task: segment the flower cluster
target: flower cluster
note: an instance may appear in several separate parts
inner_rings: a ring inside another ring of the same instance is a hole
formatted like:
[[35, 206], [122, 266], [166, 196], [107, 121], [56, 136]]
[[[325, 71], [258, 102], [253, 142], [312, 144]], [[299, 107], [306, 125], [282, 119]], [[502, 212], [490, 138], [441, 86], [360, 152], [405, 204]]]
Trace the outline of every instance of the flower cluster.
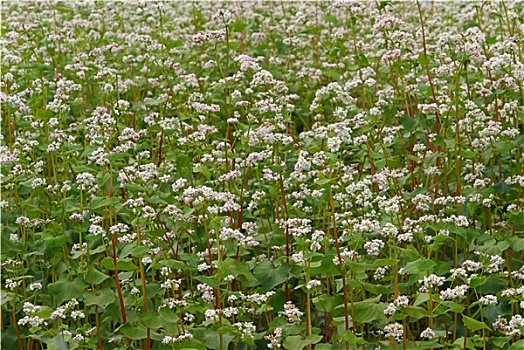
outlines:
[[521, 1], [491, 2], [369, 2], [344, 0], [307, 2], [163, 2], [2, 2], [0, 92], [1, 126], [0, 149], [2, 308], [2, 348], [116, 348], [157, 349], [346, 347], [379, 348], [440, 347], [459, 343], [486, 349], [517, 346], [523, 329], [524, 289], [523, 93], [524, 65], [522, 54], [524, 6]]

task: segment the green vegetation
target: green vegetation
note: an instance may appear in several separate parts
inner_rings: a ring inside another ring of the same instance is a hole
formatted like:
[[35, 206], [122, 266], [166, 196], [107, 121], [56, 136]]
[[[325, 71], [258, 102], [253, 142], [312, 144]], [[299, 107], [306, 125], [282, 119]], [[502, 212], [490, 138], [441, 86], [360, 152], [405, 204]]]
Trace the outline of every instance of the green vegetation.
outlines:
[[2, 6], [1, 123], [1, 328], [3, 349], [304, 349], [484, 349], [518, 350], [524, 348], [524, 154], [524, 5], [520, 2], [290, 2], [95, 2], [3, 2]]

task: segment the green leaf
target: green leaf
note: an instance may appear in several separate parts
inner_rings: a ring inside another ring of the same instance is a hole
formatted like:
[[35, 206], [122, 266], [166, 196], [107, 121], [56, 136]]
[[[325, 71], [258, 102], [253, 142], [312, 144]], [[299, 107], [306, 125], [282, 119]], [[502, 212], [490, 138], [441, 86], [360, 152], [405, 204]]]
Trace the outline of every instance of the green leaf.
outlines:
[[183, 262], [170, 259], [171, 260], [161, 260], [159, 263], [160, 265], [171, 268], [175, 270], [183, 269], [187, 268], [187, 265]]
[[294, 350], [301, 350], [305, 347], [309, 345], [318, 343], [322, 338], [322, 336], [320, 335], [311, 335], [305, 338], [301, 338], [303, 337], [299, 335], [295, 336], [288, 336], [284, 342], [284, 345], [283, 343], [285, 349]]
[[331, 181], [332, 183], [332, 179], [326, 179], [328, 178], [324, 179], [323, 179], [316, 182], [319, 186], [323, 186], [330, 183]]
[[398, 259], [388, 258], [384, 258], [382, 259], [378, 259], [374, 261], [372, 265], [374, 268], [386, 266], [392, 266], [398, 263], [399, 261]]
[[415, 350], [430, 349], [437, 348], [441, 348], [445, 346], [436, 342], [425, 341], [421, 341], [412, 349]]
[[103, 197], [95, 197], [91, 200], [90, 209], [93, 210], [99, 209], [101, 208], [118, 204], [121, 201], [116, 197], [107, 198]]
[[339, 294], [334, 295], [326, 294], [322, 294], [319, 296], [314, 298], [313, 301], [318, 311], [323, 312], [327, 312], [331, 314], [336, 307], [343, 304], [343, 296]]
[[437, 263], [435, 261], [423, 258], [421, 258], [417, 260], [406, 264], [404, 268], [402, 269], [402, 273], [400, 274], [404, 275], [408, 273], [413, 273], [426, 272], [430, 273], [435, 266], [437, 266]]
[[[116, 268], [117, 270], [126, 271], [133, 271], [135, 270], [139, 267], [130, 260], [132, 259], [122, 259], [117, 261]], [[105, 257], [101, 262], [102, 266], [107, 269], [110, 270], [114, 270], [115, 268], [113, 262], [113, 258], [109, 257]]]
[[337, 25], [339, 24], [339, 22], [336, 16], [330, 14], [326, 14], [325, 16], [324, 14], [324, 20], [327, 22]]
[[221, 335], [217, 329], [208, 329], [205, 333], [203, 338], [203, 342], [206, 347], [215, 350], [226, 349], [229, 347], [229, 343], [235, 338], [236, 334], [227, 333]]
[[301, 350], [303, 349], [305, 345], [303, 345], [302, 340], [302, 336], [298, 335], [294, 335], [287, 337], [285, 341], [284, 342], [284, 347], [285, 349], [296, 350]]
[[391, 1], [380, 1], [380, 2], [377, 7], [377, 10], [380, 11], [386, 7], [391, 4]]
[[99, 289], [101, 290], [89, 291], [83, 292], [84, 304], [88, 306], [91, 305], [97, 305], [103, 308], [115, 301], [115, 294], [113, 289], [109, 288]]
[[51, 237], [48, 236], [44, 238], [41, 239], [46, 242], [46, 246], [48, 249], [51, 248], [61, 248], [64, 244], [65, 246], [66, 242], [70, 239], [67, 236]]
[[333, 345], [327, 344], [318, 344], [315, 346], [315, 350], [335, 350], [335, 347]]
[[316, 26], [311, 26], [299, 32], [302, 34], [317, 34], [319, 30], [320, 29]]
[[252, 273], [249, 266], [246, 262], [239, 262], [236, 260], [231, 258], [227, 258], [224, 262], [227, 266], [227, 270], [237, 279], [244, 283], [248, 283], [250, 281], [255, 281], [256, 279]]
[[146, 106], [154, 106], [159, 105], [165, 103], [165, 100], [163, 99], [149, 99], [147, 100], [142, 103]]
[[369, 64], [369, 62], [367, 58], [364, 53], [359, 53], [355, 58], [355, 62], [361, 66], [361, 67], [368, 66]]
[[125, 185], [125, 189], [129, 190], [131, 192], [148, 192], [148, 188], [147, 188], [143, 186], [138, 185], [130, 183], [126, 183]]
[[388, 286], [380, 285], [373, 284], [365, 282], [362, 282], [362, 286], [365, 290], [370, 292], [374, 294], [385, 294], [389, 293], [390, 289]]
[[4, 305], [7, 302], [13, 300], [13, 298], [14, 294], [12, 293], [4, 292], [6, 291], [2, 290], [0, 296], [0, 305]]
[[413, 118], [409, 116], [405, 115], [400, 117], [400, 122], [406, 132], [412, 132], [415, 128], [418, 125], [419, 121], [417, 118]]
[[484, 306], [482, 308], [483, 315], [486, 321], [487, 322], [491, 323], [491, 324], [495, 322], [498, 317], [502, 315], [511, 315], [511, 305], [508, 303], [504, 302], [500, 302], [496, 305]]
[[217, 285], [217, 278], [214, 276], [204, 276], [201, 275], [193, 277], [194, 280], [204, 283], [211, 287], [215, 288]]
[[157, 329], [161, 327], [163, 325], [162, 321], [157, 313], [153, 311], [147, 311], [149, 312], [142, 314], [142, 319], [146, 327], [153, 329]]
[[475, 346], [473, 342], [469, 336], [465, 341], [464, 337], [458, 337], [453, 344], [453, 345], [457, 345], [455, 347], [462, 349], [463, 349], [464, 342], [466, 342], [466, 348], [469, 350], [475, 350]]
[[520, 350], [524, 349], [524, 340], [519, 340], [511, 345], [508, 349], [509, 350]]
[[475, 288], [484, 285], [487, 281], [487, 277], [485, 276], [472, 276], [469, 284], [471, 288]]
[[276, 269], [271, 261], [261, 261], [255, 268], [253, 272], [254, 275], [261, 284], [264, 291], [268, 291], [272, 289], [278, 285], [287, 281], [291, 267], [291, 265], [282, 265], [277, 268]]
[[180, 349], [183, 350], [206, 350], [206, 348], [204, 344], [200, 341], [196, 339], [186, 339], [180, 342]]
[[507, 336], [505, 337], [490, 337], [489, 339], [492, 344], [497, 348], [504, 348], [506, 344], [510, 343], [511, 337]]
[[173, 311], [167, 307], [164, 307], [159, 310], [159, 312], [160, 318], [169, 323], [173, 323], [174, 324], [178, 322], [180, 320], [179, 319]]
[[130, 254], [134, 257], [141, 257], [148, 253], [150, 249], [149, 246], [145, 245], [141, 245], [143, 246], [135, 247], [130, 251]]
[[418, 57], [418, 62], [419, 62], [421, 66], [425, 66], [425, 65], [428, 61], [428, 59], [426, 55], [422, 52], [421, 52]]
[[345, 331], [345, 332], [341, 337], [341, 339], [347, 342], [355, 349], [357, 349], [358, 346], [357, 341], [358, 339], [356, 335], [349, 329]]
[[50, 307], [46, 306], [41, 306], [41, 310], [36, 313], [35, 315], [45, 319], [49, 319], [54, 311], [54, 309]]
[[117, 270], [129, 271], [133, 271], [137, 269], [139, 267], [133, 263], [130, 259], [124, 259], [118, 261], [116, 266]]
[[464, 324], [468, 327], [468, 329], [474, 332], [478, 330], [484, 329], [488, 330], [492, 331], [491, 330], [484, 322], [478, 321], [472, 318], [465, 316], [463, 316], [463, 320]]
[[113, 261], [113, 258], [109, 257], [104, 257], [106, 258], [102, 259], [101, 264], [104, 268], [111, 271], [115, 269]]
[[413, 304], [415, 306], [421, 305], [429, 300], [429, 293], [419, 293], [416, 299]]
[[62, 304], [64, 301], [68, 301], [74, 298], [78, 298], [89, 284], [85, 283], [81, 277], [78, 277], [73, 281], [71, 283], [66, 275], [62, 275], [58, 281], [54, 283], [48, 284], [48, 289], [50, 293], [56, 300], [58, 304]]
[[510, 192], [511, 191], [511, 187], [503, 180], [500, 181], [491, 187], [499, 194], [505, 194]]
[[125, 158], [129, 158], [130, 156], [130, 154], [126, 153], [112, 153], [106, 157], [109, 161], [113, 162], [117, 160]]
[[410, 320], [415, 321], [425, 317], [433, 317], [437, 315], [433, 314], [424, 308], [423, 307], [415, 306], [409, 306], [402, 309], [402, 313], [405, 314], [410, 317]]
[[379, 302], [381, 295], [380, 295], [375, 298], [367, 299], [363, 301], [354, 303], [354, 310], [355, 320], [360, 323], [370, 323], [375, 321], [379, 322], [385, 318], [384, 311], [387, 307], [385, 303]]
[[507, 153], [515, 149], [515, 144], [514, 146], [513, 142], [507, 141], [500, 141], [493, 144], [494, 148], [497, 153]]
[[356, 273], [360, 273], [365, 272], [372, 269], [372, 265], [371, 264], [349, 261], [347, 263], [350, 269], [352, 270]]
[[210, 179], [211, 175], [211, 172], [205, 167], [200, 166], [198, 167], [194, 167], [193, 170], [194, 173], [199, 173], [203, 174], [206, 179]]
[[47, 349], [50, 350], [62, 350], [67, 349], [69, 348], [66, 342], [67, 342], [71, 339], [71, 335], [69, 335], [57, 334], [57, 335], [47, 341]]
[[269, 166], [270, 170], [278, 174], [283, 172], [285, 169], [285, 167], [280, 165], [273, 165]]
[[311, 262], [310, 267], [311, 268], [310, 273], [311, 276], [322, 274], [323, 275], [332, 271], [332, 270], [335, 266], [333, 262], [333, 255], [329, 254], [325, 256], [319, 261], [315, 261]]
[[323, 337], [322, 335], [317, 335], [314, 334], [307, 336], [304, 341], [306, 346], [311, 344], [315, 344], [321, 341]]
[[4, 236], [2, 233], [1, 240], [2, 253], [8, 253], [6, 252], [13, 253], [20, 252], [23, 250], [20, 248], [21, 244], [15, 244], [5, 237]]
[[465, 307], [452, 301], [444, 301], [446, 302], [441, 303], [449, 308], [444, 312], [460, 313], [464, 311]]
[[147, 338], [147, 330], [145, 326], [139, 325], [134, 326], [129, 323], [126, 323], [118, 328], [116, 331], [120, 331], [121, 332], [127, 337], [133, 340], [139, 340]]
[[513, 237], [508, 240], [511, 242], [511, 246], [512, 250], [518, 252], [523, 250], [524, 248], [524, 238]]
[[478, 153], [473, 151], [467, 150], [461, 150], [459, 153], [460, 156], [466, 159], [475, 159], [478, 155]]

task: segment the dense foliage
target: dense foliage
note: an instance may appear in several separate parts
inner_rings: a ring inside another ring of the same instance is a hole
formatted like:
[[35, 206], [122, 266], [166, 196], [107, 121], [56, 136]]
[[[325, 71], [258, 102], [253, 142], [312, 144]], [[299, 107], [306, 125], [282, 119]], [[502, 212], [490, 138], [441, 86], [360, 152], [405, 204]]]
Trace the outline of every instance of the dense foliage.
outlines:
[[2, 2], [1, 51], [1, 191], [1, 328], [3, 349], [368, 349], [522, 349], [524, 325], [524, 131], [524, 5], [520, 2], [288, 2], [93, 2]]

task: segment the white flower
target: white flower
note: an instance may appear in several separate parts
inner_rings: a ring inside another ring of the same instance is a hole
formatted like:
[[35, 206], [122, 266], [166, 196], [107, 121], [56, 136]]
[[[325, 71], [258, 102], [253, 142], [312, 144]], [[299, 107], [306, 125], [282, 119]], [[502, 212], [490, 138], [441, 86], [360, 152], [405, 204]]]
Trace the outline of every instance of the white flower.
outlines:
[[281, 344], [279, 343], [281, 339], [282, 333], [282, 327], [281, 329], [280, 327], [275, 329], [271, 335], [264, 336], [264, 338], [270, 342], [270, 343], [266, 344], [269, 349], [281, 348]]
[[204, 262], [204, 263], [198, 265], [197, 268], [199, 272], [200, 270], [200, 272], [208, 270], [208, 269], [212, 267], [208, 264]]
[[229, 282], [233, 281], [235, 278], [233, 275], [226, 275], [228, 276], [224, 277], [224, 281]]
[[403, 337], [403, 333], [404, 329], [402, 324], [394, 323], [388, 325], [384, 327], [384, 332], [386, 337], [389, 338], [394, 338], [398, 341], [401, 341]]
[[436, 287], [439, 287], [443, 285], [445, 281], [445, 277], [434, 275], [436, 274], [431, 274], [430, 276], [422, 278], [424, 279], [422, 280], [418, 280], [419, 284], [423, 284], [419, 289], [420, 292], [429, 292], [429, 289]]
[[287, 301], [284, 305], [284, 311], [278, 313], [284, 316], [287, 317], [289, 322], [298, 322], [303, 314], [291, 301]]
[[298, 252], [300, 253], [293, 254], [291, 257], [291, 258], [295, 263], [299, 264], [303, 264], [305, 261], [303, 257], [303, 252]]
[[444, 301], [445, 300], [452, 300], [454, 299], [463, 297], [469, 289], [469, 285], [461, 285], [454, 288], [453, 289], [449, 288], [440, 292], [440, 299]]
[[321, 282], [319, 280], [313, 279], [311, 280], [307, 283], [306, 288], [309, 290], [313, 288], [321, 285]]
[[205, 320], [208, 321], [214, 321], [218, 320], [218, 314], [217, 310], [211, 309], [209, 309], [205, 311]]
[[364, 244], [364, 248], [370, 256], [377, 256], [380, 254], [380, 250], [384, 247], [385, 243], [381, 240], [375, 239], [370, 241], [369, 241]]
[[34, 291], [34, 290], [38, 290], [42, 289], [42, 284], [40, 282], [36, 282], [31, 284], [30, 283], [29, 290]]
[[479, 303], [480, 302], [485, 305], [494, 305], [498, 304], [498, 301], [496, 296], [494, 295], [485, 295], [479, 299]]
[[420, 337], [423, 338], [431, 339], [435, 338], [436, 334], [435, 333], [432, 329], [428, 327], [428, 328], [421, 332]]

